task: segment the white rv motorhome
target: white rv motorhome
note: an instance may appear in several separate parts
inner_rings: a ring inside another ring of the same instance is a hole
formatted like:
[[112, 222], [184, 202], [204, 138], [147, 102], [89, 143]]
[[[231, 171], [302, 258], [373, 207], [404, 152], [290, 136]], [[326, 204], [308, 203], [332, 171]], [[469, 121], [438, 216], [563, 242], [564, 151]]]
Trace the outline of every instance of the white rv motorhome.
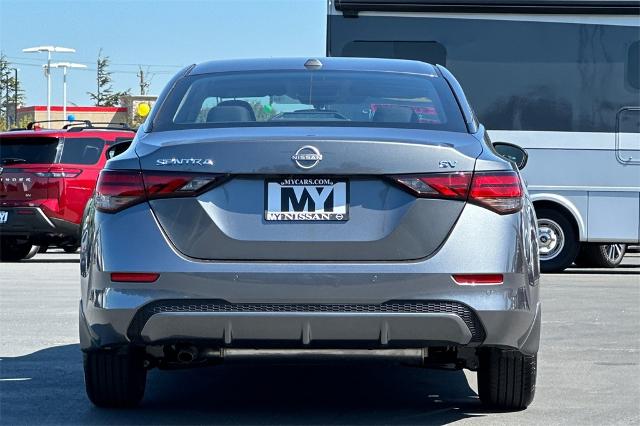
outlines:
[[637, 244], [640, 240], [640, 0], [437, 0], [328, 0], [327, 55], [413, 59], [447, 66], [460, 81], [479, 118], [487, 127], [492, 140], [516, 143], [529, 151], [529, 162], [523, 172], [537, 212], [542, 271], [560, 271], [574, 263], [585, 266], [610, 267], [619, 265], [628, 243]]

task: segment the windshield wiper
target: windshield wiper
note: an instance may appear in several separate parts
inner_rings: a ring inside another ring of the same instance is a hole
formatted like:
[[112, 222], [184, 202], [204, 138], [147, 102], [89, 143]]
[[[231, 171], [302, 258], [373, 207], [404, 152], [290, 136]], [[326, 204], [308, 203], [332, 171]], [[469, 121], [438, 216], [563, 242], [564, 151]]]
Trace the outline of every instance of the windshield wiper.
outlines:
[[28, 161], [22, 158], [3, 158], [0, 160], [2, 164], [6, 165], [11, 164], [21, 163], [25, 163]]

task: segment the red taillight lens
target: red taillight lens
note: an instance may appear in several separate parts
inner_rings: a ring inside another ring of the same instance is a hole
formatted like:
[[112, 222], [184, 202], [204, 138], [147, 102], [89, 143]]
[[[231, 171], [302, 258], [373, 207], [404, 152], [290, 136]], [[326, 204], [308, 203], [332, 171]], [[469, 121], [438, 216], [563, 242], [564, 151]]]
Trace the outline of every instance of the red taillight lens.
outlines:
[[431, 198], [447, 198], [465, 200], [467, 199], [468, 192], [471, 181], [472, 173], [459, 172], [457, 173], [442, 173], [410, 176], [400, 176], [394, 177], [395, 181], [403, 185], [416, 195], [420, 197]]
[[456, 283], [460, 285], [498, 285], [503, 284], [503, 274], [456, 274], [452, 276]]
[[519, 211], [523, 204], [523, 192], [519, 175], [513, 171], [486, 171], [473, 173], [467, 172], [396, 176], [393, 179], [418, 197], [425, 198], [439, 198], [465, 200], [480, 205], [500, 214], [507, 214]]
[[159, 277], [159, 273], [111, 273], [111, 281], [116, 282], [131, 282], [148, 283], [155, 282]]
[[107, 212], [114, 212], [131, 205], [145, 200], [145, 192], [141, 172], [131, 171], [114, 171], [102, 170], [97, 181], [94, 203], [97, 210]]
[[152, 172], [103, 170], [98, 179], [94, 201], [96, 209], [105, 212], [115, 212], [131, 205], [150, 199], [167, 197], [190, 196], [196, 194], [206, 186], [218, 180], [220, 176], [185, 173], [170, 173]]
[[482, 205], [500, 214], [507, 214], [519, 211], [523, 205], [523, 193], [519, 175], [513, 171], [506, 171], [504, 172], [476, 172], [474, 175], [469, 195], [469, 201]]

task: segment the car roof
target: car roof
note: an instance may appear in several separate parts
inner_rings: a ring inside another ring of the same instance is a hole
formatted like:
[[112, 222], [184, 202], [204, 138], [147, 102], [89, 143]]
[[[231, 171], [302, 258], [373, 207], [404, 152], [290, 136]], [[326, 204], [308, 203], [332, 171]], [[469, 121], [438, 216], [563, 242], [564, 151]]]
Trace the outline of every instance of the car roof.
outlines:
[[190, 70], [189, 75], [193, 75], [223, 72], [258, 71], [289, 70], [304, 70], [306, 61], [317, 60], [322, 63], [320, 70], [366, 71], [390, 72], [420, 74], [432, 77], [437, 77], [437, 71], [433, 65], [420, 61], [393, 59], [332, 57], [309, 57], [299, 58], [273, 58], [218, 60], [205, 62], [196, 65]]
[[19, 130], [0, 132], [1, 137], [61, 137], [70, 138], [79, 137], [104, 136], [106, 134], [129, 136], [133, 137], [134, 133], [132, 130], [96, 129], [83, 129], [79, 130], [76, 128], [75, 130], [63, 129], [52, 129], [30, 130]]

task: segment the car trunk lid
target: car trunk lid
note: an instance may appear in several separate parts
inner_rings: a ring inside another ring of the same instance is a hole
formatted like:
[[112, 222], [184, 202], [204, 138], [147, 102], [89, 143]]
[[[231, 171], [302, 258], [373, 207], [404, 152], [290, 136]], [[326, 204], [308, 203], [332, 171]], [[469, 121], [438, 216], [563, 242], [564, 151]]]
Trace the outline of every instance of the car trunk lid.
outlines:
[[[340, 131], [324, 129], [300, 129], [288, 133], [271, 130], [265, 136], [252, 129], [236, 135], [230, 129], [202, 132], [160, 132], [158, 137], [143, 137], [136, 147], [144, 173], [216, 173], [223, 177], [217, 184], [193, 196], [152, 199], [150, 203], [160, 225], [176, 248], [189, 257], [211, 260], [247, 260], [350, 261], [411, 260], [429, 256], [443, 243], [464, 207], [465, 199], [418, 198], [395, 181], [394, 176], [451, 172], [472, 172], [482, 146], [471, 135], [426, 131], [344, 128]], [[268, 215], [278, 209], [300, 214], [280, 216]], [[329, 215], [312, 215], [318, 211]]]

